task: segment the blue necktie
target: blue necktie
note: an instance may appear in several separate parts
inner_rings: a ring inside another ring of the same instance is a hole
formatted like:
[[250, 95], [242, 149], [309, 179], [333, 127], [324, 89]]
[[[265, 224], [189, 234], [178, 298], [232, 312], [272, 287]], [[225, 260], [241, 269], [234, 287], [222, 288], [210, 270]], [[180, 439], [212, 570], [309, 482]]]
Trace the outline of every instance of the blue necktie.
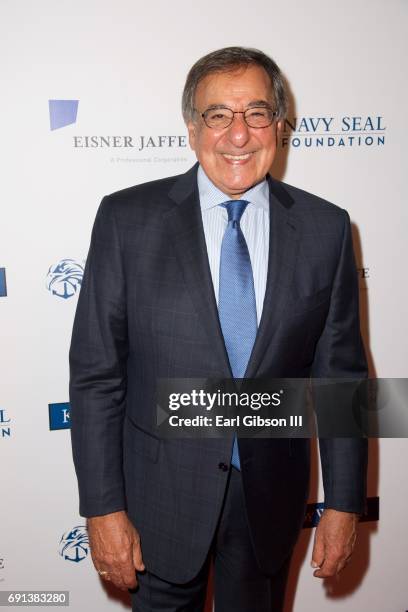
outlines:
[[[231, 367], [234, 378], [243, 378], [245, 373], [255, 340], [257, 331], [257, 320], [254, 284], [252, 270], [248, 248], [240, 226], [240, 220], [245, 209], [249, 202], [244, 200], [231, 200], [220, 205], [227, 209], [228, 215], [228, 224], [222, 241], [220, 263], [219, 296], [218, 306], [220, 322]], [[240, 463], [237, 440], [235, 435], [233, 446], [231, 462], [234, 467], [240, 470]]]

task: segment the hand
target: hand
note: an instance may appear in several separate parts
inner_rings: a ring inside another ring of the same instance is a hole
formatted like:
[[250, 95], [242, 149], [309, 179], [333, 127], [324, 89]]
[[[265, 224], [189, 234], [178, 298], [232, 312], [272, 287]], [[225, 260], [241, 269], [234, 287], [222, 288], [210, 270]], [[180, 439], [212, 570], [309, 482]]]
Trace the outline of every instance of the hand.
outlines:
[[313, 575], [320, 578], [324, 578], [333, 576], [341, 571], [350, 559], [356, 539], [356, 528], [359, 518], [358, 514], [339, 511], [332, 509], [326, 509], [323, 513], [316, 530], [311, 566], [317, 568]]
[[137, 586], [136, 571], [142, 571], [146, 568], [143, 563], [139, 535], [123, 510], [105, 515], [88, 518], [88, 531], [91, 554], [95, 568], [103, 579], [112, 582], [123, 591]]

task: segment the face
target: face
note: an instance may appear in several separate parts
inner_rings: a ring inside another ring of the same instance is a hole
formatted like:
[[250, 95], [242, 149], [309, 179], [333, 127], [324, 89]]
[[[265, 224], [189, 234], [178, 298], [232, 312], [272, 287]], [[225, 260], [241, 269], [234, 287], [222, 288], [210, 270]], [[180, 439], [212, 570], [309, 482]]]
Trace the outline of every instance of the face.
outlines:
[[198, 112], [194, 120], [187, 124], [190, 144], [209, 179], [221, 190], [233, 199], [238, 199], [246, 191], [264, 178], [271, 166], [276, 153], [276, 130], [281, 127], [274, 122], [271, 126], [264, 128], [251, 128], [246, 124], [242, 114], [234, 115], [233, 121], [229, 127], [221, 129], [208, 128], [200, 114], [213, 105], [222, 105], [230, 108], [234, 111], [245, 111], [252, 103], [262, 101], [275, 109], [269, 77], [261, 66], [240, 67], [232, 72], [209, 74], [199, 82], [195, 97], [195, 107]]

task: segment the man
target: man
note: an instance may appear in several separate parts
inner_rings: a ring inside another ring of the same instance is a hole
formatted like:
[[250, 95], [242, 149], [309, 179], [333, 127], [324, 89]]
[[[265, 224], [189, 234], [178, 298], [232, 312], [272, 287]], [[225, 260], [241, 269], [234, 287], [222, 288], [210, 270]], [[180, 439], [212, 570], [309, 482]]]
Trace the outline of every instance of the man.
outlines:
[[[189, 72], [183, 96], [183, 113], [198, 164], [185, 174], [133, 187], [104, 198], [97, 214], [76, 316], [71, 347], [71, 409], [73, 450], [80, 491], [80, 513], [87, 518], [93, 562], [100, 575], [123, 589], [138, 587], [133, 594], [133, 610], [202, 611], [210, 563], [214, 562], [214, 591], [216, 612], [263, 612], [282, 609], [288, 565], [304, 516], [309, 476], [309, 440], [191, 439], [163, 440], [156, 434], [155, 395], [158, 378], [221, 377], [363, 377], [367, 370], [359, 330], [357, 281], [347, 212], [310, 194], [272, 179], [268, 174], [276, 152], [277, 132], [282, 128], [287, 99], [277, 64], [258, 50], [232, 47], [216, 51], [198, 61]], [[365, 496], [366, 445], [358, 439], [320, 440], [326, 508], [316, 532], [312, 563], [318, 578], [339, 573], [350, 557]]]

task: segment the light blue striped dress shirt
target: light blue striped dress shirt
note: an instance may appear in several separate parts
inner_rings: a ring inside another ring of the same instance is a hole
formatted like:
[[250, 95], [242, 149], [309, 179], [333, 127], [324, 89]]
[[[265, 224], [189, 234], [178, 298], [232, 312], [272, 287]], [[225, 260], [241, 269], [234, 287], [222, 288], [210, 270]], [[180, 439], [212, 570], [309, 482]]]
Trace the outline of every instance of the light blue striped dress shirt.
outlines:
[[[267, 181], [263, 181], [244, 193], [241, 199], [250, 201], [243, 214], [240, 225], [247, 243], [253, 272], [258, 326], [261, 318], [266, 286], [269, 248], [269, 187]], [[197, 177], [201, 210], [210, 268], [216, 298], [218, 305], [219, 283], [219, 271], [222, 239], [228, 222], [228, 217], [226, 209], [218, 205], [231, 199], [214, 185], [207, 176], [200, 165]]]

